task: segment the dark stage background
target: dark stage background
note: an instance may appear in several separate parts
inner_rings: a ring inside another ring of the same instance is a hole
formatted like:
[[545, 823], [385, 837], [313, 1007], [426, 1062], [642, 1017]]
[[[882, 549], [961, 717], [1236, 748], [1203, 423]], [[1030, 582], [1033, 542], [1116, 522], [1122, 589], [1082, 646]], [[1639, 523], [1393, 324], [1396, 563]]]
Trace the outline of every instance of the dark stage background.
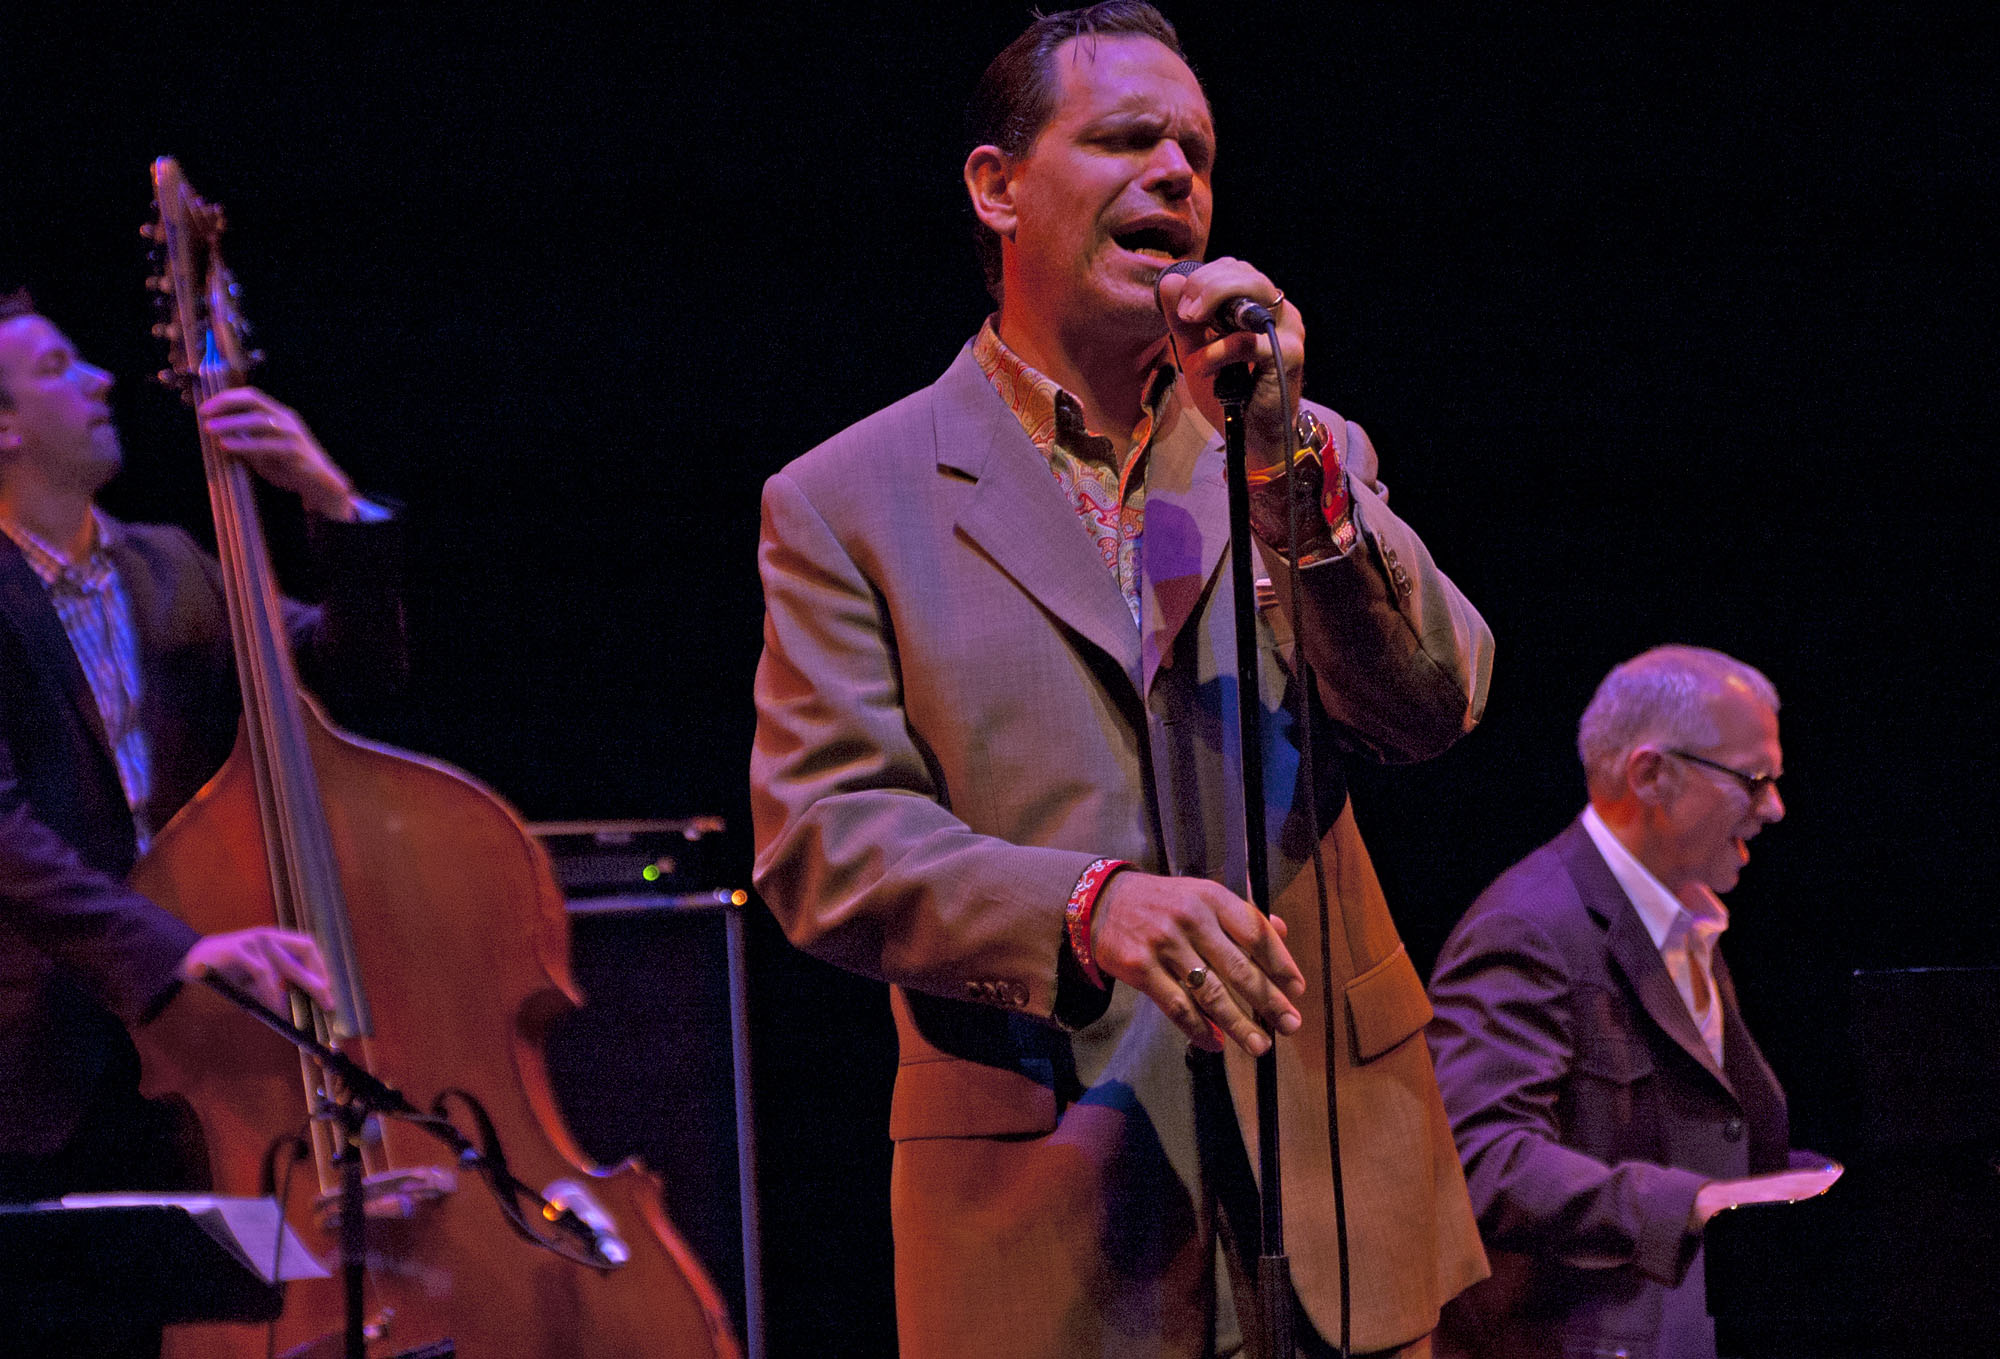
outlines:
[[[1221, 148], [1215, 250], [1258, 262], [1309, 318], [1312, 392], [1370, 428], [1398, 505], [1494, 626], [1500, 650], [1485, 726], [1436, 763], [1358, 776], [1359, 814], [1421, 967], [1478, 888], [1580, 808], [1572, 722], [1610, 664], [1665, 639], [1709, 643], [1762, 665], [1784, 693], [1789, 820], [1763, 837], [1733, 905], [1730, 951], [1752, 1024], [1791, 1089], [1800, 1139], [1838, 1152], [1850, 1134], [1843, 976], [1857, 966], [2000, 961], [1989, 891], [1995, 874], [1992, 581], [1994, 56], [1967, 5], [1791, 19], [1667, 4], [1587, 17], [1369, 6], [1169, 5], [1216, 103]], [[984, 314], [957, 177], [963, 95], [1026, 14], [1012, 3], [967, 16], [828, 5], [794, 18], [545, 16], [354, 7], [232, 24], [189, 7], [141, 8], [110, 24], [39, 8], [0, 26], [0, 288], [26, 282], [89, 356], [117, 371], [130, 468], [108, 500], [120, 512], [193, 522], [206, 513], [188, 417], [157, 388], [140, 240], [150, 158], [167, 152], [232, 213], [231, 252], [271, 359], [263, 383], [302, 411], [357, 480], [408, 505], [414, 684], [403, 702], [358, 719], [368, 733], [455, 761], [537, 818], [723, 813], [737, 834], [734, 879], [748, 879], [746, 761], [760, 617], [754, 558], [759, 483], [791, 456], [938, 373]], [[772, 1351], [875, 1354], [891, 1348], [883, 1117], [893, 1060], [882, 989], [794, 956], [759, 915], [752, 954]]]

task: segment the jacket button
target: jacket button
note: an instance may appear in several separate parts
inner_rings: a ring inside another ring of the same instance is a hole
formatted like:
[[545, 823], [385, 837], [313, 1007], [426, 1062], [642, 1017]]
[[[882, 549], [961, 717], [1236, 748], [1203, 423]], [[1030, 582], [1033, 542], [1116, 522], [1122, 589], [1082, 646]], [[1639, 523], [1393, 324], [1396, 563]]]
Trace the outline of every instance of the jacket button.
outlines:
[[1741, 1140], [1744, 1132], [1744, 1123], [1741, 1118], [1731, 1117], [1725, 1123], [1723, 1127], [1723, 1134], [1727, 1140], [1733, 1142]]

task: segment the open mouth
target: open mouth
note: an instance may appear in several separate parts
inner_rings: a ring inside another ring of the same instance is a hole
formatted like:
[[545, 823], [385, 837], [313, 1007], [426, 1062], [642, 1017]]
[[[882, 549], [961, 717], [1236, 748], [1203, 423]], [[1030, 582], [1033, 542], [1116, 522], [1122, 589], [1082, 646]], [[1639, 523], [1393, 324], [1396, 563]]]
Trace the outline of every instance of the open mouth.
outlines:
[[1124, 250], [1157, 259], [1164, 264], [1179, 261], [1192, 247], [1192, 233], [1185, 225], [1170, 221], [1156, 221], [1112, 232], [1112, 240]]

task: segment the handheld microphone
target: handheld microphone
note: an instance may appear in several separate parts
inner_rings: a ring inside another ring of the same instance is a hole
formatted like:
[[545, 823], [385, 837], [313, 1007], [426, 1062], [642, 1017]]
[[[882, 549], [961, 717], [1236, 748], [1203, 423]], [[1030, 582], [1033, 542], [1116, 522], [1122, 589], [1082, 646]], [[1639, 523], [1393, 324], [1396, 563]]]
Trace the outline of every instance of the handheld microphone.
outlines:
[[[1274, 316], [1267, 307], [1245, 296], [1236, 296], [1225, 299], [1208, 323], [1225, 333], [1243, 331], [1260, 334], [1275, 324]], [[1169, 275], [1189, 275], [1203, 266], [1199, 261], [1186, 260], [1175, 263], [1162, 270], [1155, 284], [1156, 303], [1159, 299], [1159, 282]]]

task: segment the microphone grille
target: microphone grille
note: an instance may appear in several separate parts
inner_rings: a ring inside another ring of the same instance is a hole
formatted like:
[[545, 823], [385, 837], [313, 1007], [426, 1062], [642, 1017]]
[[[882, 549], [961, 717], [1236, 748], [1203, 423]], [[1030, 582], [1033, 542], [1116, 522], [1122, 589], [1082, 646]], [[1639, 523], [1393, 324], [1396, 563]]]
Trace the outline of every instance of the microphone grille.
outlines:
[[1202, 263], [1192, 260], [1183, 260], [1168, 266], [1161, 270], [1155, 281], [1155, 294], [1156, 306], [1164, 308], [1159, 291], [1161, 282], [1170, 275], [1188, 275], [1200, 268]]

